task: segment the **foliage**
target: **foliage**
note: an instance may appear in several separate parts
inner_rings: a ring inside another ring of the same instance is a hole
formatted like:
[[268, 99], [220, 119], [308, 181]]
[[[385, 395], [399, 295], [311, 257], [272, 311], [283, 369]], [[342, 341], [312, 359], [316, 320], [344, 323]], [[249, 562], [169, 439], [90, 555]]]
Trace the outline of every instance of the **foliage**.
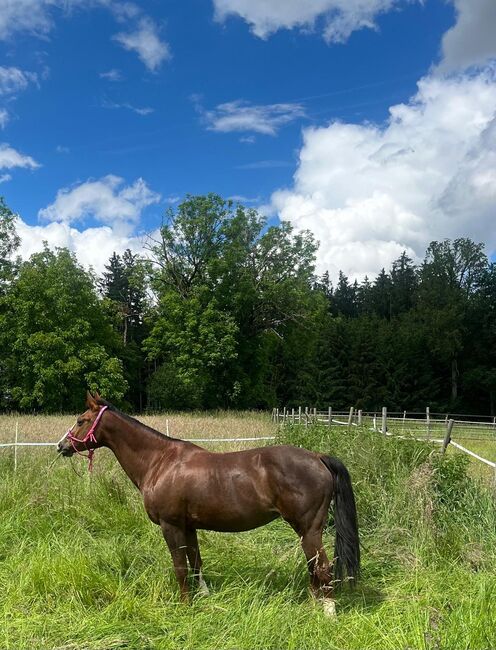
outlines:
[[58, 411], [79, 407], [81, 396], [86, 388], [97, 389], [110, 398], [118, 400], [122, 398], [125, 388], [121, 362], [116, 355], [119, 350], [118, 340], [104, 314], [89, 276], [77, 263], [73, 255], [63, 249], [53, 252], [46, 249], [21, 265], [17, 279], [5, 299], [7, 315], [0, 323], [0, 336], [5, 346], [5, 370], [10, 391], [2, 397], [10, 408]]
[[[21, 266], [13, 258], [19, 241], [15, 231], [15, 216], [2, 200], [0, 207], [0, 406], [28, 409], [69, 409], [66, 396], [88, 383], [105, 382], [110, 397], [123, 398], [130, 409], [269, 408], [273, 406], [330, 405], [337, 410], [354, 406], [361, 409], [422, 410], [496, 414], [496, 264], [488, 262], [483, 245], [464, 238], [430, 243], [423, 262], [417, 266], [404, 252], [375, 278], [352, 282], [341, 272], [334, 287], [327, 271], [317, 278], [314, 267], [317, 244], [310, 232], [295, 232], [289, 224], [271, 225], [258, 213], [213, 194], [188, 197], [174, 209], [168, 210], [158, 234], [148, 240], [146, 260], [129, 251], [112, 255], [96, 284], [73, 261], [55, 264], [47, 250]], [[91, 368], [83, 364], [75, 347], [86, 345], [91, 332], [95, 338], [86, 352]], [[65, 286], [66, 302], [46, 284]], [[71, 311], [67, 303], [87, 306]]]

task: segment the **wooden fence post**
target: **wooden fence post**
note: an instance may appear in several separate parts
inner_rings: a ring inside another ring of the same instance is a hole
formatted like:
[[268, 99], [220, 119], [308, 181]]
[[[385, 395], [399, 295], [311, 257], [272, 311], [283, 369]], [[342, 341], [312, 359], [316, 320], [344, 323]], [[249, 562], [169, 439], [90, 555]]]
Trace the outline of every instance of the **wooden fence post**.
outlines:
[[382, 425], [381, 432], [384, 434], [386, 434], [387, 430], [387, 407], [382, 407]]
[[442, 450], [442, 454], [446, 453], [446, 449], [449, 444], [451, 440], [451, 436], [454, 425], [454, 420], [450, 419], [447, 424], [445, 436], [443, 441]]
[[351, 427], [354, 410], [354, 407], [350, 407], [349, 415], [348, 420], [348, 428]]
[[428, 441], [430, 438], [430, 407], [427, 406], [426, 409], [426, 419], [427, 431], [427, 435]]
[[314, 423], [318, 422], [317, 421], [317, 409], [315, 406], [313, 410], [314, 412]]
[[358, 426], [362, 426], [362, 409], [358, 410]]
[[332, 409], [329, 405], [328, 410], [328, 427], [331, 427], [332, 419]]
[[308, 407], [305, 407], [305, 427], [308, 427]]
[[301, 425], [302, 412], [302, 408], [300, 405], [298, 408], [298, 424]]
[[373, 418], [373, 429], [376, 430], [377, 430], [377, 415], [378, 414], [374, 413]]
[[295, 423], [295, 410], [293, 406], [291, 414], [291, 419], [293, 426]]

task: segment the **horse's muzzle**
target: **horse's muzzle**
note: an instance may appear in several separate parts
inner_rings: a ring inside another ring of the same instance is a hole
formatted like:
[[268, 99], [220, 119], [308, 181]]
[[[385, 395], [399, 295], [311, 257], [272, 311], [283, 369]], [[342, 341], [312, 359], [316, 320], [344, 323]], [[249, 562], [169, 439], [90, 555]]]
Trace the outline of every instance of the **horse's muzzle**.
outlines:
[[59, 443], [57, 446], [57, 453], [65, 457], [69, 457], [73, 455], [75, 451], [72, 445], [67, 445], [67, 444], [63, 442], [64, 443]]

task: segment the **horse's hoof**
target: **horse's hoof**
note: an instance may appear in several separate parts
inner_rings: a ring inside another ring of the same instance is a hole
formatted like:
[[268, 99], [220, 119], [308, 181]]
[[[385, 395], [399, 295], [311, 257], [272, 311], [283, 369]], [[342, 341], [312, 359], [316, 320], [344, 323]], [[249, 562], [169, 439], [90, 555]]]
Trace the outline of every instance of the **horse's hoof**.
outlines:
[[323, 598], [322, 603], [325, 615], [331, 618], [336, 618], [337, 615], [336, 610], [336, 605], [335, 600], [328, 598]]

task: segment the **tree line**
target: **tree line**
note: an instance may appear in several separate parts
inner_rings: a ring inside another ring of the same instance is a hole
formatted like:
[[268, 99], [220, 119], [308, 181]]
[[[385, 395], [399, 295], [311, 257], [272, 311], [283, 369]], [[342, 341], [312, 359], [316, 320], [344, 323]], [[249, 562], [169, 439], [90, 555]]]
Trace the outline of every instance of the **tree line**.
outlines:
[[430, 243], [422, 263], [416, 265], [405, 252], [374, 279], [351, 282], [342, 272], [334, 287], [327, 274], [315, 276], [315, 259], [318, 245], [310, 231], [295, 232], [287, 222], [272, 227], [255, 211], [212, 194], [188, 197], [175, 209], [168, 210], [156, 237], [147, 239], [145, 255], [113, 253], [101, 276], [82, 267], [68, 249], [49, 250], [48, 246], [24, 262], [17, 257], [16, 216], [0, 199], [0, 409], [41, 412], [78, 411], [85, 388], [94, 389], [129, 410], [161, 409], [268, 408], [279, 405], [314, 404], [375, 409], [385, 404], [392, 410], [425, 409], [494, 414], [496, 406], [496, 265], [487, 258], [483, 245], [464, 238]]

